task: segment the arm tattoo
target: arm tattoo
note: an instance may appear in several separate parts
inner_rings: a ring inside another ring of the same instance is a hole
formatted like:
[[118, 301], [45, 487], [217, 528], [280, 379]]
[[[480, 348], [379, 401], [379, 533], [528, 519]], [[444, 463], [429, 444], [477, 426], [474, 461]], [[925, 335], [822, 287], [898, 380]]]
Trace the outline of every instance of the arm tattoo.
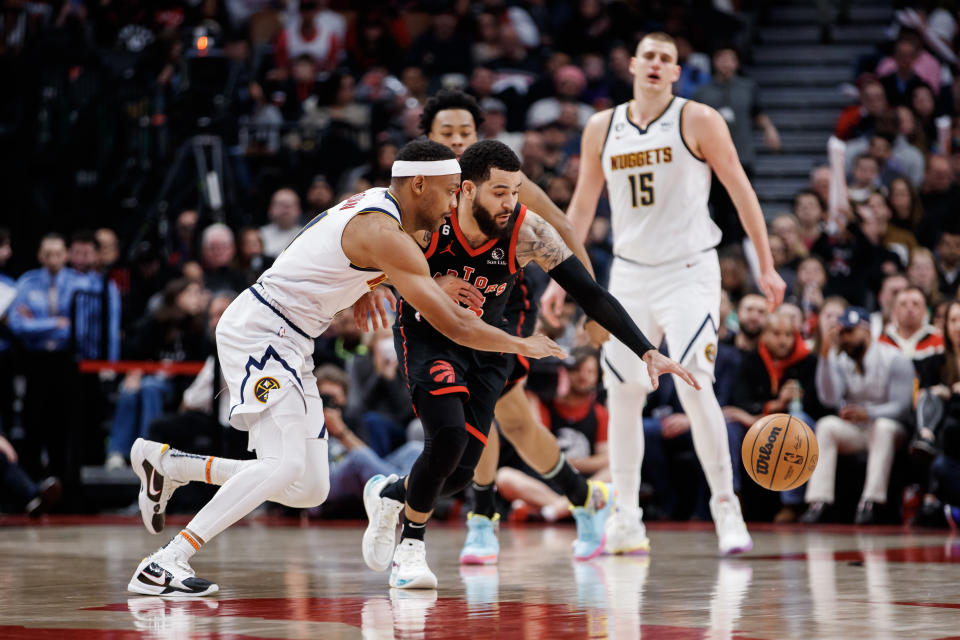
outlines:
[[528, 210], [518, 235], [516, 250], [516, 258], [521, 267], [533, 261], [546, 271], [550, 271], [573, 253], [566, 245], [557, 231], [541, 217], [535, 213]]

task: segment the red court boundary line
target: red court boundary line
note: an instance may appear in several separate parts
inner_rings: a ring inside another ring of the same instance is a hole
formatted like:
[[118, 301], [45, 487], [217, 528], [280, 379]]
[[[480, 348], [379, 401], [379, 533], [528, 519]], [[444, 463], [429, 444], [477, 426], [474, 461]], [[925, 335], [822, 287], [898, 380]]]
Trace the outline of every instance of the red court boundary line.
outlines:
[[159, 361], [119, 361], [115, 362], [100, 360], [81, 360], [78, 364], [78, 368], [81, 373], [98, 373], [104, 371], [111, 371], [121, 373], [137, 371], [147, 374], [162, 372], [171, 375], [198, 375], [205, 363], [201, 361], [165, 362]]

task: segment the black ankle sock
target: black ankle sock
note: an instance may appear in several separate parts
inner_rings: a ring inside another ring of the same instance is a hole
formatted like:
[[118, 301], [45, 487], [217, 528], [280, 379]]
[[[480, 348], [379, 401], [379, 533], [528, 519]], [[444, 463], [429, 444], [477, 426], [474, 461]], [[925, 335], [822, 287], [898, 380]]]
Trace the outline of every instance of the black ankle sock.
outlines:
[[563, 493], [574, 506], [585, 506], [589, 496], [588, 486], [585, 478], [571, 466], [562, 454], [557, 465], [549, 472], [541, 476], [546, 480], [551, 481], [559, 487]]
[[478, 515], [493, 518], [496, 513], [495, 498], [495, 487], [493, 483], [486, 485], [478, 485], [475, 481], [472, 485], [474, 496], [474, 507], [473, 512]]
[[406, 491], [404, 485], [404, 479], [402, 476], [400, 479], [386, 486], [380, 493], [381, 497], [389, 498], [399, 502], [405, 502]]
[[401, 534], [401, 540], [406, 539], [413, 539], [423, 541], [426, 527], [426, 523], [415, 523], [408, 520], [404, 513], [403, 520], [403, 524]]

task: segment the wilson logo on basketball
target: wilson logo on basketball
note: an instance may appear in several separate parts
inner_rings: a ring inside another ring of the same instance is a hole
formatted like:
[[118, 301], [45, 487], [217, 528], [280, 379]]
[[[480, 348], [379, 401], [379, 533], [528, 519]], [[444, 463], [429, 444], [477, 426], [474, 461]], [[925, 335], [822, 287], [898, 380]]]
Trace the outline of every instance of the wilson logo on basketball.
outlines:
[[772, 451], [782, 429], [781, 427], [776, 426], [771, 429], [767, 442], [759, 448], [759, 454], [756, 463], [756, 474], [766, 475], [769, 471], [769, 463]]
[[445, 361], [437, 361], [429, 370], [435, 382], [449, 384], [454, 382], [456, 377], [454, 370], [451, 364]]

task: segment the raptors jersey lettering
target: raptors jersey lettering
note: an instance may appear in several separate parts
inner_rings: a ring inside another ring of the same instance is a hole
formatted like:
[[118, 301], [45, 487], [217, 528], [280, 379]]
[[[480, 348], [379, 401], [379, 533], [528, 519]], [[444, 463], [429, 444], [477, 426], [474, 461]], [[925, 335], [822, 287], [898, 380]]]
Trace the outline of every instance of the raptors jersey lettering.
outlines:
[[385, 188], [373, 188], [353, 196], [318, 215], [305, 226], [258, 281], [257, 292], [311, 338], [318, 336], [326, 330], [336, 313], [351, 306], [363, 295], [385, 280], [385, 276], [378, 270], [354, 266], [343, 252], [341, 238], [345, 227], [354, 216], [363, 214], [388, 216], [400, 227], [401, 221], [399, 206], [393, 195]]
[[645, 265], [658, 265], [681, 259], [715, 247], [721, 239], [721, 232], [711, 219], [707, 205], [711, 183], [711, 171], [707, 164], [692, 154], [681, 134], [683, 111], [686, 99], [674, 97], [662, 114], [642, 130], [629, 116], [629, 102], [614, 107], [601, 157], [611, 208], [611, 220], [614, 243], [613, 252], [618, 257]]
[[[445, 275], [454, 275], [474, 285], [485, 298], [482, 308], [472, 308], [486, 323], [503, 328], [506, 304], [520, 271], [516, 258], [517, 235], [526, 213], [526, 206], [518, 204], [508, 224], [509, 234], [502, 238], [493, 238], [478, 248], [472, 248], [460, 229], [457, 213], [453, 212], [445, 219], [438, 231], [433, 234], [429, 245], [424, 252], [432, 275], [436, 278]], [[427, 323], [412, 306], [405, 302], [402, 306], [401, 319], [403, 327], [425, 326], [442, 340], [447, 340]]]

